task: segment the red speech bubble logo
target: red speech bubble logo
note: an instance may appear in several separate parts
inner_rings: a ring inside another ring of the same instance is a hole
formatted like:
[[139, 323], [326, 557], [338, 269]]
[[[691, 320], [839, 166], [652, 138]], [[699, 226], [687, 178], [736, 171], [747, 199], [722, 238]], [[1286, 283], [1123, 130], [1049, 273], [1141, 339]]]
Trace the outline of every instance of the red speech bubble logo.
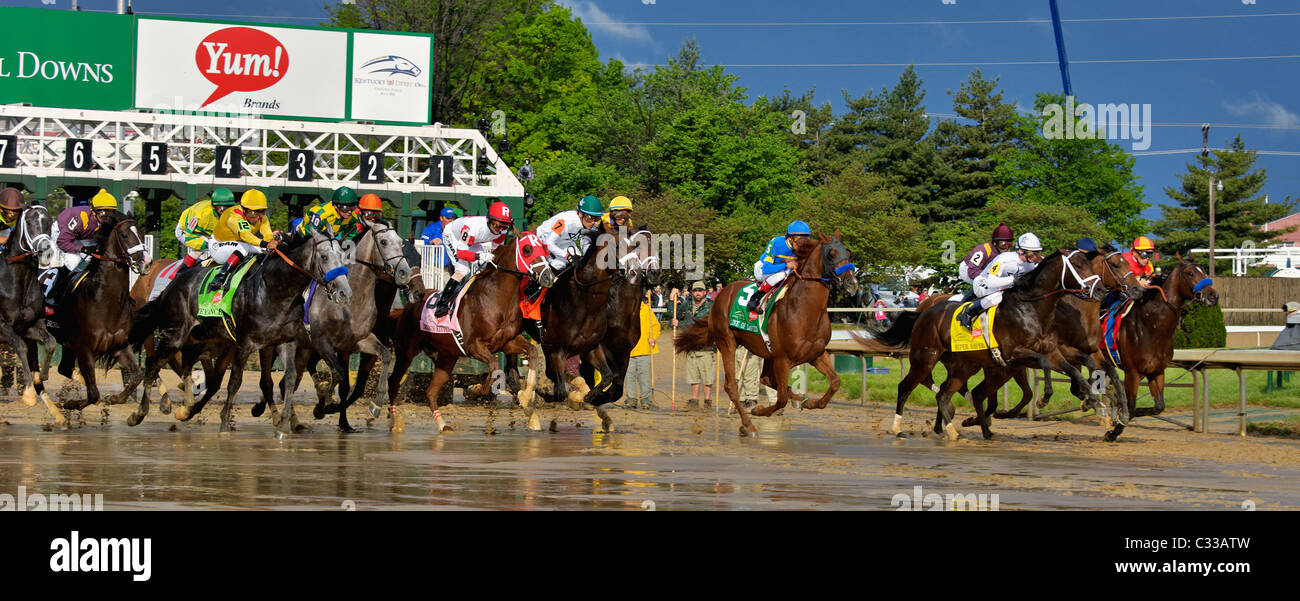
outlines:
[[213, 32], [201, 41], [196, 50], [195, 61], [200, 73], [218, 87], [199, 108], [204, 107], [236, 91], [249, 92], [261, 90], [276, 84], [287, 73], [289, 62], [287, 50], [274, 36], [259, 30], [243, 27], [230, 27]]

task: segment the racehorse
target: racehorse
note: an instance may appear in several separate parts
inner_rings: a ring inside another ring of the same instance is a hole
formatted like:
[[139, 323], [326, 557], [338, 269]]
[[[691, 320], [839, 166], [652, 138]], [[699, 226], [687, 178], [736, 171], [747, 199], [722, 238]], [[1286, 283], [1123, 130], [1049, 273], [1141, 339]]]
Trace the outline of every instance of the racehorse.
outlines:
[[[598, 347], [605, 338], [608, 327], [607, 308], [616, 275], [623, 271], [623, 278], [637, 285], [639, 276], [629, 256], [619, 257], [618, 232], [611, 223], [604, 222], [584, 232], [584, 253], [571, 268], [561, 275], [541, 301], [541, 329], [530, 319], [523, 327], [540, 345], [526, 345], [530, 356], [530, 371], [526, 386], [519, 394], [520, 403], [529, 411], [529, 427], [536, 425], [535, 408], [530, 402], [538, 396], [550, 404], [567, 400], [594, 404], [604, 427], [607, 431], [612, 421], [601, 405], [617, 400], [617, 396], [607, 394], [614, 386], [615, 381], [621, 382], [624, 374], [615, 371]], [[574, 378], [572, 384], [579, 399], [570, 398], [566, 368], [568, 359], [573, 356], [584, 356], [589, 361], [593, 382], [596, 371], [600, 373], [601, 383], [582, 393], [586, 385], [581, 376]], [[538, 395], [534, 390], [536, 367], [545, 362], [547, 376], [553, 383], [550, 395]], [[515, 357], [507, 355], [507, 363], [512, 366], [516, 363]]]
[[[181, 351], [182, 373], [191, 369], [200, 352], [205, 350], [218, 359], [214, 371], [207, 374], [207, 391], [197, 403], [176, 408], [173, 416], [185, 422], [202, 409], [219, 388], [227, 366], [231, 370], [220, 431], [231, 431], [230, 413], [234, 398], [242, 382], [243, 370], [248, 357], [262, 348], [283, 345], [281, 355], [282, 365], [291, 365], [302, 324], [304, 289], [313, 281], [326, 288], [332, 301], [342, 303], [350, 299], [351, 291], [339, 241], [315, 231], [311, 235], [292, 234], [276, 249], [257, 256], [257, 263], [248, 268], [241, 284], [234, 290], [231, 310], [234, 326], [229, 331], [223, 317], [198, 317], [198, 300], [202, 283], [210, 268], [193, 268], [177, 276], [160, 297], [137, 312], [132, 331], [132, 341], [137, 344], [155, 333], [155, 351], [148, 356], [143, 380], [150, 383], [157, 377], [162, 363]], [[277, 436], [294, 434], [292, 395], [288, 395]], [[127, 421], [134, 426], [148, 414], [148, 388], [144, 386], [138, 410]], [[287, 390], [294, 390], [292, 371], [286, 370]]]
[[[44, 381], [48, 376], [48, 366], [56, 345], [55, 340], [45, 327], [44, 299], [38, 276], [43, 271], [60, 265], [59, 252], [50, 234], [53, 220], [43, 205], [30, 205], [22, 212], [19, 222], [13, 227], [3, 255], [5, 261], [0, 262], [0, 341], [11, 344], [18, 359], [19, 373], [24, 384], [23, 402], [29, 406], [35, 406], [39, 394], [57, 427], [66, 428], [68, 421], [45, 390]], [[45, 345], [44, 359], [38, 364], [38, 343]]]
[[[386, 316], [397, 288], [384, 299], [377, 298], [377, 280], [393, 282], [398, 286], [406, 286], [411, 278], [412, 270], [403, 251], [403, 239], [389, 224], [372, 223], [356, 246], [347, 276], [353, 293], [348, 306], [327, 302], [312, 302], [304, 319], [311, 327], [305, 330], [306, 338], [298, 340], [293, 382], [300, 382], [303, 371], [325, 358], [332, 372], [331, 388], [337, 387], [341, 403], [327, 403], [328, 389], [318, 385], [318, 402], [314, 410], [315, 417], [320, 420], [326, 414], [339, 412], [339, 430], [345, 432], [356, 432], [348, 423], [346, 411], [360, 396], [364, 389], [359, 387], [350, 395], [348, 363], [351, 353], [357, 352], [381, 357], [383, 376], [379, 384], [378, 397], [387, 396], [387, 376], [393, 364], [388, 347], [379, 341], [372, 331], [381, 309]], [[265, 346], [261, 351], [262, 387], [264, 395], [271, 391], [270, 366], [273, 362], [275, 349]], [[253, 416], [260, 416], [266, 404], [272, 400], [268, 395], [253, 408]], [[380, 409], [371, 403], [371, 415], [378, 418]], [[285, 395], [284, 385], [289, 379], [282, 379], [281, 395]]]
[[[83, 276], [69, 275], [81, 279], [69, 283], [63, 299], [59, 300], [54, 320], [57, 324], [54, 335], [64, 348], [58, 371], [65, 377], [72, 377], [74, 360], [84, 379], [87, 392], [86, 400], [64, 402], [65, 409], [79, 410], [98, 402], [100, 397], [94, 370], [96, 359], [111, 355], [123, 369], [125, 383], [135, 377], [139, 369], [127, 340], [133, 323], [129, 295], [130, 283], [128, 269], [140, 274], [144, 273], [148, 260], [147, 250], [133, 218], [114, 211], [111, 216], [101, 221], [94, 240], [101, 250], [92, 259]], [[127, 400], [131, 390], [130, 385], [108, 402], [114, 404]]]
[[[867, 348], [874, 350], [895, 350], [908, 340], [910, 365], [907, 376], [899, 382], [896, 412], [890, 431], [896, 434], [901, 431], [902, 412], [911, 391], [930, 375], [935, 365], [942, 360], [947, 370], [947, 378], [938, 392], [937, 414], [934, 426], [935, 433], [945, 433], [951, 441], [959, 437], [952, 422], [955, 412], [951, 399], [974, 373], [985, 368], [987, 390], [998, 390], [1013, 370], [1034, 363], [1047, 370], [1055, 364], [1071, 378], [1075, 391], [1089, 406], [1099, 403], [1078, 371], [1063, 360], [1053, 333], [1054, 314], [1061, 294], [1081, 294], [1099, 301], [1105, 290], [1098, 285], [1101, 276], [1093, 273], [1091, 264], [1096, 252], [1061, 249], [1046, 258], [1030, 273], [1021, 277], [1009, 290], [1000, 306], [993, 328], [1005, 365], [1000, 365], [988, 350], [951, 352], [950, 327], [958, 303], [947, 303], [934, 306], [923, 312], [902, 314], [888, 331], [864, 337], [853, 332], [853, 337]], [[973, 403], [985, 439], [993, 437], [982, 403]], [[989, 372], [990, 367], [1009, 368], [1001, 372]]]
[[675, 351], [679, 353], [706, 348], [716, 343], [726, 375], [726, 391], [742, 421], [741, 434], [757, 432], [739, 399], [734, 357], [738, 345], [744, 345], [754, 356], [764, 358], [761, 382], [777, 391], [776, 405], [754, 408], [753, 415], [767, 416], [782, 409], [792, 396], [788, 383], [791, 368], [809, 362], [829, 380], [829, 389], [819, 400], [806, 402], [804, 408], [823, 409], [839, 387], [840, 380], [825, 349], [831, 335], [830, 320], [826, 310], [832, 285], [836, 284], [847, 294], [854, 294], [858, 286], [856, 270], [837, 230], [833, 235], [797, 240], [793, 249], [798, 265], [796, 272], [787, 278], [785, 298], [771, 307], [768, 329], [770, 349], [760, 334], [734, 329], [729, 326], [729, 313], [737, 294], [754, 280], [741, 280], [730, 283], [717, 296], [707, 318], [696, 322], [678, 334], [674, 342]]
[[[394, 334], [395, 361], [387, 383], [391, 430], [397, 434], [404, 430], [396, 405], [400, 384], [413, 359], [422, 351], [435, 361], [435, 372], [425, 392], [427, 403], [437, 418], [442, 419], [437, 404], [438, 395], [460, 357], [467, 356], [495, 366], [494, 352], [504, 351], [509, 354], [520, 354], [526, 350], [526, 343], [520, 334], [523, 318], [520, 302], [521, 286], [532, 278], [545, 289], [555, 284], [555, 276], [549, 265], [544, 244], [533, 234], [515, 231], [516, 239], [493, 250], [493, 261], [475, 276], [475, 280], [463, 295], [456, 313], [461, 329], [461, 344], [453, 334], [432, 334], [421, 329], [420, 321], [426, 302], [409, 304], [400, 311]], [[446, 429], [440, 421], [439, 430]], [[486, 380], [479, 389], [487, 387]]]
[[610, 387], [604, 388], [596, 395], [593, 404], [597, 406], [617, 401], [624, 391], [624, 379], [630, 359], [630, 353], [640, 339], [640, 308], [646, 287], [658, 284], [662, 273], [658, 266], [658, 257], [653, 254], [650, 232], [646, 228], [625, 237], [620, 234], [619, 262], [622, 269], [612, 275], [613, 280], [606, 308], [607, 327], [605, 336], [597, 348], [585, 354], [579, 373], [583, 378], [594, 382], [595, 364], [600, 361], [591, 353], [601, 353], [615, 375]]
[[[1115, 382], [1118, 376], [1113, 367], [1102, 361], [1099, 352], [1102, 336], [1099, 319], [1100, 302], [1065, 294], [1056, 307], [1052, 329], [1058, 343], [1058, 349], [1064, 360], [1077, 369], [1082, 366], [1088, 367], [1092, 379], [1098, 383], [1102, 371]], [[991, 402], [984, 414], [1002, 419], [1017, 417], [1034, 395], [1027, 378], [1027, 368], [1014, 369], [990, 367], [985, 369], [986, 379], [971, 391], [970, 398], [973, 406], [982, 406], [986, 398]], [[1126, 262], [1115, 249], [1107, 248], [1101, 252], [1093, 254], [1090, 260], [1092, 272], [1099, 275], [1099, 284], [1107, 290], [1121, 290], [1129, 298], [1137, 298], [1143, 292]], [[1021, 402], [1009, 411], [997, 412], [996, 390], [1013, 377], [1020, 386], [1023, 394]], [[961, 424], [966, 427], [978, 425], [978, 418], [969, 418]], [[1050, 401], [1050, 393], [1040, 401], [1040, 408]], [[1051, 370], [1045, 370], [1045, 377], [1049, 383]], [[959, 393], [965, 395], [966, 390], [964, 385]], [[1117, 415], [1124, 410], [1117, 405]], [[1105, 418], [1106, 410], [1103, 406], [1101, 412]], [[922, 385], [931, 385], [923, 380]]]
[[[1213, 287], [1213, 283], [1202, 268], [1180, 255], [1176, 255], [1178, 263], [1163, 281], [1145, 292], [1122, 320], [1117, 340], [1121, 365], [1125, 372], [1124, 387], [1127, 397], [1127, 410], [1131, 418], [1160, 414], [1164, 408], [1164, 371], [1172, 360], [1175, 330], [1179, 325], [1185, 303], [1191, 299], [1211, 307], [1218, 303], [1218, 293]], [[1136, 408], [1136, 399], [1139, 382], [1145, 377], [1155, 405], [1150, 408]], [[1114, 441], [1125, 428], [1125, 421], [1119, 421], [1105, 436], [1106, 441]]]

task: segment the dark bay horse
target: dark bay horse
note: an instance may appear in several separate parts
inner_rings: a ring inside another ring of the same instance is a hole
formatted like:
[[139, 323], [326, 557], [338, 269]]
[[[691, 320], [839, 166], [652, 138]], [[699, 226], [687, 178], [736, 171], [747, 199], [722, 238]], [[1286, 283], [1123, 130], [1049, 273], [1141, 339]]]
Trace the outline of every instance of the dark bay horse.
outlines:
[[[950, 323], [959, 303], [937, 304], [922, 313], [903, 313], [888, 331], [867, 336], [852, 335], [867, 348], [874, 350], [895, 350], [908, 343], [910, 364], [907, 376], [899, 383], [896, 412], [890, 431], [896, 434], [901, 431], [903, 409], [912, 390], [930, 375], [935, 365], [942, 360], [947, 370], [947, 378], [938, 393], [937, 414], [934, 426], [935, 433], [945, 433], [951, 441], [958, 437], [953, 421], [955, 410], [950, 400], [976, 372], [985, 368], [987, 389], [996, 390], [1019, 368], [1034, 364], [1046, 370], [1055, 366], [1071, 377], [1076, 394], [1086, 395], [1089, 405], [1099, 402], [1078, 371], [1063, 360], [1053, 330], [1056, 308], [1062, 294], [1080, 294], [1100, 300], [1105, 292], [1099, 285], [1100, 276], [1092, 272], [1092, 260], [1097, 253], [1062, 249], [1044, 259], [1034, 270], [1020, 278], [1008, 291], [999, 307], [993, 328], [1005, 365], [1000, 367], [989, 350], [958, 352], [950, 351]], [[973, 403], [984, 436], [990, 439], [989, 418], [981, 403]], [[996, 372], [987, 371], [998, 367], [1007, 368]]]
[[[207, 391], [196, 404], [179, 406], [175, 411], [176, 418], [185, 422], [200, 411], [217, 391], [227, 368], [231, 371], [225, 403], [221, 413], [221, 432], [231, 431], [230, 413], [248, 357], [262, 348], [283, 345], [281, 355], [282, 365], [291, 365], [302, 324], [304, 290], [313, 280], [322, 286], [334, 302], [346, 302], [352, 295], [339, 241], [319, 233], [308, 235], [291, 234], [278, 249], [260, 255], [235, 291], [231, 307], [234, 323], [233, 337], [219, 317], [197, 317], [199, 291], [209, 268], [192, 268], [177, 276], [160, 297], [138, 311], [132, 331], [132, 341], [141, 342], [154, 334], [155, 351], [148, 356], [143, 381], [151, 382], [156, 378], [163, 362], [181, 351], [183, 372], [190, 370], [202, 350], [219, 359], [213, 373], [207, 374]], [[292, 398], [291, 394], [286, 400], [283, 418], [279, 420], [277, 437], [294, 434]], [[149, 412], [148, 387], [143, 387], [139, 409], [127, 421], [134, 426]], [[286, 370], [284, 378], [289, 380], [288, 389], [293, 390], [293, 370]]]
[[[425, 304], [409, 304], [401, 310], [394, 333], [395, 361], [387, 382], [390, 413], [390, 429], [397, 434], [404, 431], [403, 421], [395, 405], [401, 381], [412, 361], [422, 350], [435, 362], [435, 372], [425, 392], [425, 398], [436, 419], [439, 430], [447, 429], [437, 405], [438, 394], [449, 378], [459, 357], [468, 356], [490, 365], [496, 365], [495, 353], [520, 354], [526, 351], [526, 343], [520, 334], [523, 320], [520, 299], [522, 285], [533, 278], [545, 289], [555, 284], [555, 276], [549, 265], [544, 244], [533, 234], [515, 232], [517, 237], [493, 250], [493, 263], [480, 272], [462, 299], [456, 315], [460, 325], [464, 351], [451, 334], [432, 334], [421, 329], [420, 320]], [[479, 387], [486, 388], [490, 383], [490, 378]]]
[[855, 268], [837, 230], [831, 238], [823, 235], [796, 242], [794, 250], [798, 263], [797, 272], [787, 277], [787, 295], [772, 307], [768, 330], [771, 345], [770, 350], [761, 335], [730, 328], [729, 315], [735, 296], [754, 280], [742, 280], [729, 283], [716, 297], [709, 316], [680, 332], [674, 342], [675, 351], [680, 353], [717, 345], [726, 376], [726, 391], [742, 421], [742, 435], [757, 431], [740, 402], [734, 359], [737, 346], [742, 345], [754, 355], [763, 358], [762, 382], [777, 391], [777, 404], [754, 409], [754, 415], [767, 416], [783, 408], [792, 397], [788, 383], [791, 369], [803, 363], [810, 363], [829, 380], [829, 389], [819, 400], [807, 402], [803, 407], [811, 409], [824, 408], [839, 387], [839, 378], [825, 349], [832, 335], [827, 309], [832, 283], [838, 284], [846, 294], [855, 294], [858, 285]]
[[[1178, 263], [1160, 283], [1145, 292], [1122, 320], [1117, 342], [1122, 367], [1125, 373], [1124, 386], [1127, 398], [1127, 407], [1130, 418], [1160, 414], [1164, 408], [1164, 371], [1172, 360], [1175, 330], [1180, 323], [1184, 306], [1191, 299], [1211, 307], [1218, 303], [1218, 293], [1213, 287], [1213, 283], [1202, 268], [1184, 257], [1178, 256]], [[1154, 401], [1153, 408], [1136, 408], [1137, 393], [1140, 382], [1145, 376]], [[1114, 441], [1125, 429], [1125, 421], [1120, 421], [1105, 435], [1106, 441]], [[1109, 358], [1102, 359], [1109, 364]]]
[[[295, 375], [292, 381], [300, 383], [303, 372], [323, 359], [329, 364], [332, 375], [331, 388], [337, 388], [340, 402], [327, 403], [329, 389], [317, 385], [318, 402], [314, 410], [315, 417], [320, 420], [325, 414], [339, 413], [339, 429], [343, 432], [355, 432], [348, 422], [346, 411], [365, 391], [359, 387], [353, 392], [350, 388], [348, 365], [351, 354], [357, 352], [380, 357], [383, 373], [378, 392], [379, 397], [387, 397], [387, 376], [392, 366], [392, 357], [387, 346], [379, 341], [372, 331], [381, 310], [386, 317], [393, 300], [393, 294], [388, 295], [387, 304], [376, 298], [377, 282], [383, 280], [405, 287], [411, 279], [412, 270], [403, 251], [403, 239], [389, 224], [372, 223], [357, 244], [349, 265], [348, 278], [352, 293], [348, 306], [315, 299], [308, 310], [310, 329], [305, 329], [306, 338], [298, 340], [294, 366]], [[262, 377], [263, 399], [253, 409], [253, 416], [259, 416], [270, 399], [266, 395], [271, 391], [269, 366], [273, 363], [275, 349], [266, 346], [261, 353]], [[380, 409], [371, 402], [372, 417], [379, 417]], [[284, 385], [289, 379], [281, 379], [281, 395], [285, 395]]]
[[[125, 383], [140, 371], [128, 342], [133, 316], [129, 295], [130, 284], [128, 269], [143, 274], [148, 262], [147, 250], [134, 219], [115, 212], [112, 217], [101, 221], [94, 238], [101, 251], [93, 255], [84, 277], [74, 290], [71, 282], [53, 317], [58, 326], [53, 333], [64, 349], [58, 372], [67, 378], [72, 376], [74, 360], [85, 381], [87, 396], [85, 400], [65, 402], [64, 407], [77, 411], [98, 402], [100, 395], [96, 384], [94, 368], [97, 358], [112, 356], [123, 369]], [[110, 404], [126, 401], [131, 389], [129, 385], [122, 393], [109, 400]]]
[[646, 288], [658, 284], [662, 273], [652, 246], [652, 235], [647, 228], [625, 236], [619, 233], [619, 260], [621, 269], [612, 275], [613, 281], [606, 307], [607, 330], [597, 349], [586, 352], [579, 372], [582, 377], [594, 383], [595, 366], [600, 360], [591, 354], [600, 352], [616, 376], [610, 387], [604, 388], [596, 396], [592, 404], [597, 406], [617, 401], [624, 392], [624, 379], [630, 359], [630, 354], [641, 337], [640, 307]]
[[[69, 423], [45, 389], [43, 380], [48, 376], [48, 366], [56, 344], [52, 335], [46, 330], [43, 291], [37, 277], [45, 270], [57, 267], [60, 263], [58, 250], [50, 234], [53, 220], [44, 206], [32, 205], [24, 209], [17, 224], [13, 227], [3, 253], [4, 261], [0, 263], [0, 343], [10, 344], [14, 349], [24, 390], [22, 398], [27, 406], [36, 406], [38, 396], [44, 402], [57, 428], [65, 428]], [[45, 344], [44, 359], [38, 363], [38, 344]]]

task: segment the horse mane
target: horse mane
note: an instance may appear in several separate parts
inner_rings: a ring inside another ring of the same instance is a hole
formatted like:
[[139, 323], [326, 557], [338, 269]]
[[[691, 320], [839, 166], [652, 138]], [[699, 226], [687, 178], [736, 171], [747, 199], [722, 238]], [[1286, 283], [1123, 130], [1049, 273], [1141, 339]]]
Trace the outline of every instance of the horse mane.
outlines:
[[1016, 282], [1011, 289], [1018, 292], [1023, 292], [1033, 289], [1046, 271], [1045, 267], [1049, 261], [1055, 260], [1059, 262], [1064, 262], [1064, 255], [1058, 250], [1043, 259], [1035, 268]]

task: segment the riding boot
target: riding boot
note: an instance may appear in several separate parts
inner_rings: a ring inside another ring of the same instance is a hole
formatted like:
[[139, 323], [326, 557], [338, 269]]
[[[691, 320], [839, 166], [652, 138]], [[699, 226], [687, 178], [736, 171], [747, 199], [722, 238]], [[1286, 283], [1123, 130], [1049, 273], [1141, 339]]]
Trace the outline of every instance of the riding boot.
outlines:
[[758, 290], [756, 290], [747, 303], [747, 308], [749, 313], [758, 313], [761, 307], [761, 303], [765, 293], [769, 291], [771, 287], [764, 283]]
[[978, 315], [984, 311], [978, 299], [966, 305], [962, 311], [958, 316], [959, 323], [968, 330], [973, 330], [973, 324]]
[[229, 272], [231, 269], [231, 263], [223, 263], [217, 274], [212, 281], [209, 288], [211, 290], [220, 290], [225, 291]]
[[195, 266], [196, 262], [195, 258], [188, 255], [181, 260], [181, 265], [177, 269], [173, 277], [178, 277], [182, 273]]
[[530, 303], [535, 302], [542, 292], [542, 287], [535, 279], [530, 279], [523, 292]]
[[454, 279], [449, 279], [446, 283], [438, 299], [434, 314], [435, 318], [440, 318], [446, 316], [450, 311], [457, 290], [462, 283]]

